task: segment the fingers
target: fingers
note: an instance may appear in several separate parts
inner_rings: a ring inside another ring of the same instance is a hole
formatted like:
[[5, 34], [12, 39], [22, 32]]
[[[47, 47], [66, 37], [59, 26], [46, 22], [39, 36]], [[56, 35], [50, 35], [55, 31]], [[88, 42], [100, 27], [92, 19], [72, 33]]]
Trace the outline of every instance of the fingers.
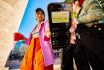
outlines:
[[75, 44], [76, 36], [75, 37], [75, 32], [74, 32], [72, 33], [71, 34], [70, 39], [70, 43], [73, 44]]
[[46, 32], [46, 37], [50, 38], [51, 36], [51, 32], [49, 31]]

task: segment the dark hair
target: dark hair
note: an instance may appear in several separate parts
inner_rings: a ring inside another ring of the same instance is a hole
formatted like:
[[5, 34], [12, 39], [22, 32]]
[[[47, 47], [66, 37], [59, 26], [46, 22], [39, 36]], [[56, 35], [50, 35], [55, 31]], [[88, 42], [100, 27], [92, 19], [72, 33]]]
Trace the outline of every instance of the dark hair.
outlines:
[[36, 9], [36, 13], [40, 11], [44, 14], [45, 14], [43, 10], [44, 9], [38, 8]]

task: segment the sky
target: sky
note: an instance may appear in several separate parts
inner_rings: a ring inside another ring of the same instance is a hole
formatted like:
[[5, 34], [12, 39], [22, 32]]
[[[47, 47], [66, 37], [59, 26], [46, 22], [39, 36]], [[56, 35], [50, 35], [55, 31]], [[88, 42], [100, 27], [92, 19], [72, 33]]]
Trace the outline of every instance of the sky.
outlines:
[[28, 3], [25, 11], [21, 22], [19, 27], [18, 32], [19, 32], [24, 35], [24, 36], [28, 38], [30, 33], [35, 26], [37, 22], [36, 23], [35, 12], [36, 8], [40, 8], [39, 7], [43, 9], [45, 11], [46, 15], [45, 15], [47, 20], [48, 16], [47, 15], [47, 5], [52, 2], [62, 2], [65, 0], [28, 0]]

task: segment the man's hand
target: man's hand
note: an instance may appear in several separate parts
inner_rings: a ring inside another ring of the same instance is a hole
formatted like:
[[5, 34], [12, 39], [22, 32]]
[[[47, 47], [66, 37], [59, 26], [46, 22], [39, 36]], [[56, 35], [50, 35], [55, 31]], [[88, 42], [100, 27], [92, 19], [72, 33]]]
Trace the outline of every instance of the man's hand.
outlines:
[[75, 32], [75, 31], [77, 27], [77, 22], [76, 24], [75, 20], [73, 20], [70, 28], [69, 31], [71, 33], [70, 38], [70, 42], [71, 44], [75, 44], [76, 37]]
[[73, 13], [77, 13], [77, 15], [80, 10], [82, 8], [79, 6], [79, 2], [77, 0], [74, 4], [73, 2]]

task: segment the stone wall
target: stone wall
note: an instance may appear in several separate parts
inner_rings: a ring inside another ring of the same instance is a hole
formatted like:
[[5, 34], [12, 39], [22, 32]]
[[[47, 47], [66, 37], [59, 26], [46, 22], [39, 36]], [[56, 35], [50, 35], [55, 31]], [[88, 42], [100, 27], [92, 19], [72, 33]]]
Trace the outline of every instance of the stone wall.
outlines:
[[28, 0], [0, 0], [0, 68], [3, 68], [4, 67], [9, 54], [11, 50], [12, 48], [13, 50], [13, 33], [18, 31], [19, 26], [25, 10], [28, 2]]

